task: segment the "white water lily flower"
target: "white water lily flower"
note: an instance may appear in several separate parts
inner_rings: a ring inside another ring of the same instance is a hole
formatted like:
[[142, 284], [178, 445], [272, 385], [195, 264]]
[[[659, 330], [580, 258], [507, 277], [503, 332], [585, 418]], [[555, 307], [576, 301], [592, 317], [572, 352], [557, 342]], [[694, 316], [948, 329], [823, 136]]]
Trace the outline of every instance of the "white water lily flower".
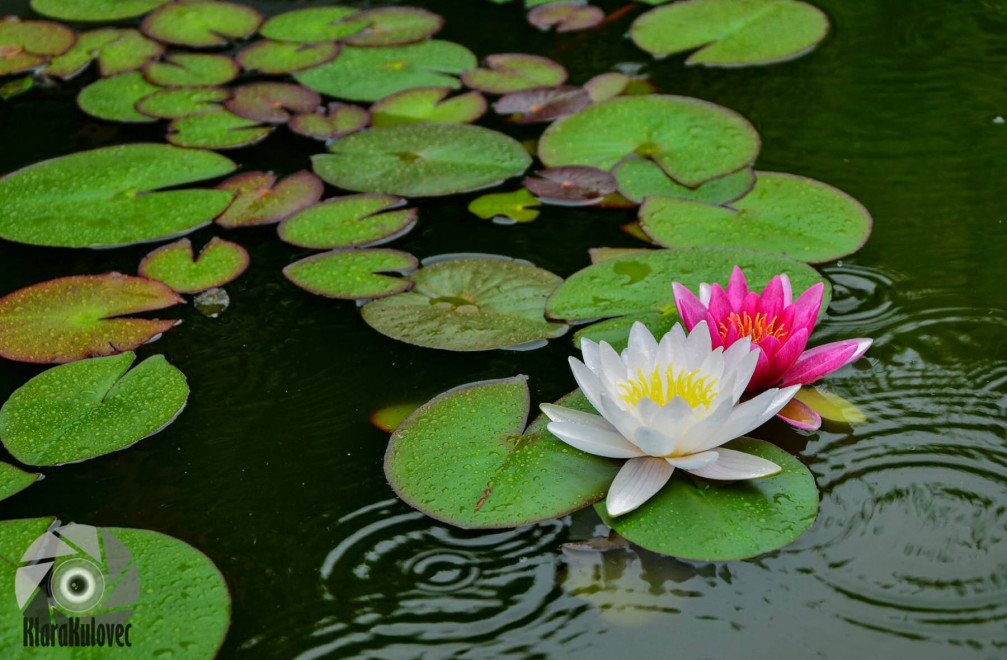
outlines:
[[769, 389], [742, 403], [738, 403], [756, 368], [760, 351], [751, 349], [749, 338], [739, 339], [725, 351], [721, 346], [714, 350], [705, 320], [697, 324], [687, 336], [679, 323], [658, 342], [642, 322], [633, 324], [627, 348], [619, 355], [607, 342], [580, 341], [584, 362], [570, 357], [571, 369], [583, 393], [601, 416], [543, 403], [541, 410], [552, 420], [547, 429], [572, 447], [599, 456], [630, 459], [621, 468], [611, 486], [606, 500], [608, 514], [615, 517], [633, 511], [658, 492], [668, 481], [676, 467], [707, 479], [734, 480], [761, 478], [778, 473], [781, 468], [769, 460], [720, 446], [749, 432], [775, 415], [799, 391], [800, 385]]

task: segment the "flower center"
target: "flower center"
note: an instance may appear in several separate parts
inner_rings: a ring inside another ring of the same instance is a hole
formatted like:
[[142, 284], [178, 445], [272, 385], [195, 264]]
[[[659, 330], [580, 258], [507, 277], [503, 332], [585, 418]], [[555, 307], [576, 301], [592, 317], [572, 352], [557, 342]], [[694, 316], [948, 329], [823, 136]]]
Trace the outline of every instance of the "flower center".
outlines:
[[676, 396], [683, 398], [693, 409], [701, 405], [708, 406], [718, 392], [716, 388], [717, 379], [712, 379], [708, 376], [699, 376], [699, 370], [688, 372], [680, 370], [676, 373], [672, 364], [664, 368], [659, 366], [646, 376], [640, 368], [637, 377], [620, 384], [619, 387], [622, 392], [620, 398], [632, 406], [637, 406], [641, 399], [648, 398], [661, 406], [665, 405]]
[[726, 340], [729, 330], [733, 327], [740, 337], [750, 337], [753, 343], [758, 343], [767, 337], [772, 336], [781, 341], [785, 340], [789, 332], [787, 327], [775, 316], [769, 320], [767, 313], [757, 313], [754, 318], [744, 311], [741, 315], [731, 312], [728, 317], [727, 323], [719, 323], [718, 328], [722, 339]]

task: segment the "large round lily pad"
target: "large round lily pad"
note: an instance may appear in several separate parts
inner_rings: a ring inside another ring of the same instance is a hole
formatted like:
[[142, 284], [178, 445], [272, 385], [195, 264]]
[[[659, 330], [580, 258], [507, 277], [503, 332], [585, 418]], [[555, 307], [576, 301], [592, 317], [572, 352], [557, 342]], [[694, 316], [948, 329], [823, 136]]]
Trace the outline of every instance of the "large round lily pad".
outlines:
[[356, 46], [390, 46], [417, 42], [432, 36], [443, 27], [444, 21], [442, 17], [424, 9], [413, 7], [384, 7], [358, 12], [344, 22], [360, 26], [360, 30], [343, 38], [344, 43]]
[[159, 86], [152, 84], [138, 71], [133, 71], [106, 78], [102, 78], [82, 89], [78, 95], [77, 102], [81, 110], [94, 117], [111, 121], [133, 123], [154, 122], [153, 118], [138, 111], [135, 106], [144, 98], [161, 90]]
[[0, 356], [13, 360], [42, 363], [61, 363], [92, 356], [108, 355], [130, 350], [155, 338], [180, 322], [176, 320], [166, 320], [112, 317], [160, 309], [183, 302], [171, 289], [159, 282], [113, 273], [101, 275], [77, 276], [56, 279], [26, 287], [0, 298]]
[[562, 281], [558, 276], [533, 266], [508, 260], [478, 257], [443, 261], [422, 268], [409, 277], [416, 284], [409, 292], [369, 303], [362, 310], [364, 320], [381, 333], [404, 342], [430, 348], [455, 351], [478, 351], [505, 348], [533, 341], [559, 337], [567, 331], [567, 325], [548, 322], [544, 317], [545, 300]]
[[401, 208], [407, 201], [399, 197], [376, 194], [361, 194], [333, 198], [304, 210], [284, 221], [277, 229], [281, 240], [298, 246], [319, 249], [328, 249], [344, 247], [361, 247], [388, 242], [408, 232], [416, 223], [417, 212], [415, 208], [407, 209]]
[[640, 16], [631, 26], [630, 35], [636, 45], [653, 55], [662, 56], [697, 49], [687, 60], [687, 64], [731, 67], [770, 63], [791, 59], [809, 51], [826, 36], [829, 28], [828, 18], [822, 11], [812, 5], [795, 0], [686, 0], [659, 7]]
[[866, 242], [872, 227], [872, 217], [861, 204], [845, 193], [819, 181], [782, 173], [756, 172], [757, 180], [751, 192], [728, 207], [670, 197], [649, 196], [640, 210], [640, 226], [655, 242], [668, 247], [744, 247], [783, 254], [801, 261], [816, 263], [831, 261], [855, 252]]
[[550, 318], [566, 320], [586, 320], [619, 316], [641, 312], [667, 312], [675, 309], [671, 282], [678, 281], [695, 292], [701, 282], [726, 284], [734, 266], [743, 268], [750, 286], [755, 290], [765, 286], [774, 275], [785, 273], [790, 277], [794, 290], [800, 292], [819, 282], [827, 283], [823, 309], [827, 306], [830, 295], [829, 284], [813, 269], [804, 263], [775, 254], [739, 249], [717, 248], [693, 248], [689, 249], [647, 251], [600, 262], [575, 273], [558, 288], [548, 301], [547, 312]]
[[247, 70], [260, 72], [269, 75], [273, 75], [301, 71], [319, 66], [334, 59], [340, 51], [339, 43], [332, 42], [310, 43], [306, 44], [271, 40], [263, 40], [246, 47], [235, 56], [240, 65]]
[[300, 9], [280, 14], [271, 18], [263, 24], [260, 30], [261, 34], [270, 39], [289, 42], [306, 43], [337, 41], [364, 29], [366, 24], [346, 21], [345, 19], [357, 13], [357, 9], [349, 7], [330, 6]]
[[409, 197], [447, 195], [481, 188], [520, 174], [531, 164], [531, 157], [519, 142], [503, 134], [482, 127], [460, 124], [415, 123], [370, 129], [339, 140], [330, 147], [331, 155], [312, 156], [314, 171], [329, 184], [348, 190], [362, 192], [378, 192]]
[[718, 204], [724, 204], [737, 200], [749, 192], [755, 184], [755, 175], [751, 167], [746, 167], [732, 173], [708, 181], [695, 188], [686, 187], [668, 176], [660, 166], [648, 159], [633, 156], [622, 161], [613, 168], [612, 172], [616, 179], [619, 192], [629, 200], [639, 203], [649, 196], [658, 195]]
[[33, 10], [42, 15], [63, 20], [81, 22], [114, 21], [142, 15], [168, 2], [170, 0], [31, 0], [31, 6]]
[[249, 146], [263, 140], [273, 130], [273, 126], [265, 126], [256, 121], [241, 117], [223, 108], [219, 108], [202, 113], [187, 116], [173, 120], [169, 126], [167, 139], [172, 144], [181, 147], [223, 150]]
[[108, 247], [148, 241], [182, 234], [207, 223], [223, 211], [234, 194], [228, 191], [189, 189], [153, 192], [161, 188], [175, 187], [227, 174], [237, 167], [232, 161], [215, 153], [156, 144], [129, 144], [76, 153], [36, 164], [10, 174], [0, 180], [0, 238], [29, 244], [64, 247]]
[[151, 59], [160, 56], [164, 51], [164, 46], [142, 35], [138, 30], [105, 28], [90, 31], [80, 34], [74, 46], [64, 54], [52, 59], [43, 71], [47, 75], [65, 78], [70, 78], [81, 72], [92, 60], [97, 59], [101, 76], [110, 76], [138, 69]]
[[661, 95], [642, 95], [616, 98], [590, 107], [556, 122], [545, 131], [539, 142], [539, 157], [548, 166], [585, 165], [608, 170], [625, 157], [634, 154], [651, 159], [678, 182], [693, 188], [709, 180], [738, 170], [754, 161], [760, 149], [759, 136], [748, 121], [732, 110], [693, 98]]
[[259, 172], [247, 172], [230, 178], [218, 185], [218, 189], [238, 191], [234, 200], [224, 213], [216, 219], [216, 223], [228, 228], [276, 223], [303, 209], [316, 203], [321, 197], [324, 191], [324, 184], [315, 176], [305, 170], [290, 175], [277, 182], [277, 177], [271, 173]]
[[37, 473], [29, 473], [7, 463], [0, 462], [0, 500], [6, 499], [23, 490], [37, 481], [42, 476]]
[[403, 274], [413, 271], [419, 263], [413, 255], [396, 250], [386, 249], [351, 250], [335, 250], [305, 258], [284, 268], [283, 273], [295, 285], [314, 294], [334, 298], [352, 300], [365, 300], [398, 294], [414, 286], [411, 280], [383, 274], [393, 272]]
[[474, 91], [447, 98], [452, 89], [445, 87], [422, 87], [402, 91], [380, 100], [371, 107], [372, 125], [383, 126], [416, 122], [469, 123], [476, 121], [486, 112], [488, 106], [482, 94]]
[[199, 53], [172, 53], [163, 60], [150, 62], [144, 68], [144, 77], [151, 83], [164, 87], [223, 85], [234, 79], [240, 72], [238, 64], [232, 59], [224, 55]]
[[0, 17], [0, 76], [29, 70], [46, 63], [52, 57], [62, 54], [71, 48], [76, 40], [76, 34], [66, 26], [48, 21], [23, 21], [15, 16]]
[[229, 39], [243, 38], [253, 34], [262, 22], [262, 16], [253, 8], [235, 3], [212, 0], [178, 0], [163, 6], [145, 17], [140, 27], [145, 34], [164, 43], [195, 47], [227, 45]]
[[346, 46], [335, 60], [315, 68], [294, 74], [298, 82], [329, 96], [358, 101], [376, 101], [397, 92], [417, 87], [446, 87], [457, 89], [462, 85], [455, 76], [476, 66], [477, 60], [470, 50], [456, 43], [438, 40], [429, 40], [402, 46], [378, 48]]
[[214, 86], [190, 87], [166, 89], [157, 92], [138, 101], [135, 106], [138, 111], [152, 117], [166, 119], [175, 119], [214, 110], [219, 109], [222, 103], [231, 97], [231, 92], [225, 88]]
[[191, 243], [187, 237], [159, 248], [147, 255], [140, 264], [138, 271], [141, 276], [162, 282], [180, 293], [196, 293], [224, 285], [240, 276], [249, 265], [249, 256], [246, 250], [238, 244], [213, 237], [196, 258]]
[[[574, 450], [547, 431], [543, 415], [525, 429], [529, 411], [529, 392], [525, 376], [503, 380], [474, 383], [448, 391], [420, 407], [393, 432], [384, 461], [386, 478], [403, 501], [436, 519], [467, 529], [513, 527], [560, 517], [601, 499], [619, 468], [619, 462]], [[593, 412], [589, 403], [578, 393], [561, 401], [564, 406]]]
[[701, 561], [722, 561], [754, 557], [787, 545], [804, 533], [814, 521], [818, 510], [818, 491], [812, 474], [802, 463], [785, 451], [767, 442], [741, 437], [723, 447], [765, 458], [781, 466], [782, 471], [775, 476], [733, 483], [715, 482], [696, 483], [678, 474], [654, 497], [634, 512], [614, 518], [608, 516], [604, 504], [596, 504], [596, 510], [605, 522], [626, 539], [648, 550], [680, 558]]

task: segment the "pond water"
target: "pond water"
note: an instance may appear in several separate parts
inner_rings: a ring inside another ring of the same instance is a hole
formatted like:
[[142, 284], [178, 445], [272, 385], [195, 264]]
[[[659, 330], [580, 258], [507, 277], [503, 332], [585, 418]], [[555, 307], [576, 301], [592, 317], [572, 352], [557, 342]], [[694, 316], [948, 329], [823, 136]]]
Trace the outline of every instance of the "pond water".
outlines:
[[[874, 213], [874, 235], [858, 254], [820, 269], [835, 285], [835, 296], [815, 341], [872, 335], [869, 357], [829, 377], [828, 386], [866, 413], [867, 422], [797, 435], [771, 423], [757, 435], [779, 439], [809, 465], [822, 491], [821, 513], [810, 531], [789, 547], [750, 561], [687, 563], [640, 552], [563, 556], [559, 544], [596, 535], [597, 517], [589, 510], [550, 523], [491, 533], [462, 532], [428, 518], [396, 500], [380, 469], [387, 436], [367, 423], [369, 414], [386, 405], [423, 400], [458, 384], [528, 373], [534, 402], [554, 400], [575, 387], [566, 365], [568, 337], [535, 351], [458, 354], [413, 347], [381, 336], [364, 324], [353, 304], [315, 297], [289, 284], [280, 268], [310, 253], [279, 242], [272, 226], [225, 233], [252, 253], [249, 272], [227, 287], [233, 304], [216, 320], [184, 308], [184, 324], [139, 353], [165, 353], [187, 376], [193, 392], [187, 409], [168, 430], [121, 453], [45, 471], [46, 479], [0, 505], [0, 518], [52, 515], [89, 524], [153, 529], [179, 538], [207, 553], [224, 573], [233, 596], [233, 618], [222, 657], [440, 658], [779, 657], [995, 658], [1007, 653], [1007, 452], [1004, 417], [1007, 394], [1007, 300], [1003, 294], [1007, 141], [1007, 5], [999, 0], [850, 2], [815, 0], [833, 22], [832, 32], [816, 51], [790, 63], [732, 70], [685, 68], [679, 56], [653, 62], [624, 38], [627, 20], [561, 38], [530, 29], [518, 7], [470, 0], [416, 1], [448, 19], [441, 37], [464, 44], [478, 54], [534, 51], [565, 64], [575, 85], [612, 68], [639, 68], [664, 92], [703, 98], [733, 108], [753, 122], [764, 140], [757, 167], [816, 177], [851, 193]], [[485, 252], [523, 258], [564, 277], [587, 265], [589, 247], [640, 245], [618, 228], [633, 212], [549, 207], [530, 225], [500, 226], [476, 219], [465, 209], [475, 194], [419, 202], [420, 226], [394, 246], [422, 257], [451, 252]], [[160, 139], [163, 127], [130, 127], [89, 119], [72, 102], [89, 75], [0, 104], [0, 172], [97, 146]], [[35, 248], [3, 242], [0, 246], [0, 293], [63, 275], [135, 270], [149, 246], [100, 251]], [[280, 131], [257, 146], [229, 154], [246, 168], [294, 172], [322, 147]], [[0, 401], [43, 368], [4, 361], [0, 366]], [[249, 1], [269, 15], [320, 2]], [[26, 0], [3, 0], [2, 12], [30, 16]], [[211, 227], [191, 236], [195, 245], [221, 233]], [[501, 125], [519, 139], [538, 133]]]

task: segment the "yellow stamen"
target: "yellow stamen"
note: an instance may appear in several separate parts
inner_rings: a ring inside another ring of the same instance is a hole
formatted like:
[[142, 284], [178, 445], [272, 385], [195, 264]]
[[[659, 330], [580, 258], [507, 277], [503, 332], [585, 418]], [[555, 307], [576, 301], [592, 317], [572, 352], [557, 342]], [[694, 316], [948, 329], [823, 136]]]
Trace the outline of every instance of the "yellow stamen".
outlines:
[[620, 384], [619, 387], [623, 392], [620, 398], [633, 406], [637, 406], [641, 399], [648, 398], [663, 406], [677, 396], [683, 398], [689, 406], [694, 408], [700, 405], [708, 406], [716, 395], [717, 379], [712, 379], [708, 376], [699, 377], [699, 370], [688, 372], [681, 370], [675, 372], [673, 364], [665, 367], [658, 366], [647, 376], [639, 368], [637, 378]]
[[[731, 327], [735, 329], [740, 337], [750, 337], [753, 343], [758, 343], [767, 337], [772, 336], [781, 341], [785, 340], [790, 330], [775, 316], [770, 320], [766, 313], [757, 313], [753, 319], [746, 311], [739, 315], [733, 312], [728, 315], [727, 323], [718, 323], [718, 329], [721, 336], [725, 341]], [[777, 328], [777, 322], [781, 323]]]

